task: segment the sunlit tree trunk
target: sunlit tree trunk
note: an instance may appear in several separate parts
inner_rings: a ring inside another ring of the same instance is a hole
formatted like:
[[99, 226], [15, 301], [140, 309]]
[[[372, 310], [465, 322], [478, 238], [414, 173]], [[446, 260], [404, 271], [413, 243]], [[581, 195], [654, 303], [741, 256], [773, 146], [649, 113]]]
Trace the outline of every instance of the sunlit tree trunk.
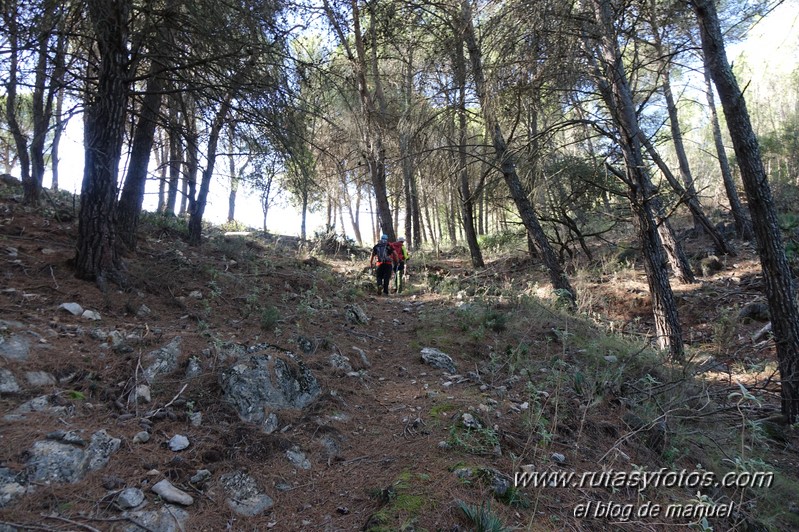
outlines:
[[[610, 111], [620, 135], [619, 142], [626, 166], [626, 176], [620, 176], [629, 187], [629, 198], [635, 218], [643, 255], [646, 274], [652, 300], [657, 342], [661, 349], [667, 350], [674, 361], [681, 361], [684, 357], [684, 348], [676, 304], [665, 266], [664, 247], [675, 243], [662, 243], [659, 228], [663, 223], [655, 216], [660, 207], [655, 203], [654, 188], [647, 173], [642, 153], [636, 110], [613, 27], [612, 11], [609, 0], [592, 0], [597, 29], [598, 53], [596, 59], [601, 62], [601, 67], [597, 65], [597, 82], [604, 100]], [[594, 45], [586, 43], [589, 54], [593, 55]]]

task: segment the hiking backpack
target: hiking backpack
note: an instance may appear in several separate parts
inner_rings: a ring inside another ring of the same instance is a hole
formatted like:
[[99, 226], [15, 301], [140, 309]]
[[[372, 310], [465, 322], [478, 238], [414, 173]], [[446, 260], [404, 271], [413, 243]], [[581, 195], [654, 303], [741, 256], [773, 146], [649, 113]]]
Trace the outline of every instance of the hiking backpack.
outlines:
[[389, 244], [393, 249], [396, 254], [397, 261], [401, 262], [405, 260], [405, 256], [403, 252], [403, 243], [398, 241], [396, 242], [392, 242]]
[[392, 259], [391, 256], [392, 253], [387, 242], [382, 241], [377, 244], [375, 248], [378, 262], [381, 263], [391, 262]]

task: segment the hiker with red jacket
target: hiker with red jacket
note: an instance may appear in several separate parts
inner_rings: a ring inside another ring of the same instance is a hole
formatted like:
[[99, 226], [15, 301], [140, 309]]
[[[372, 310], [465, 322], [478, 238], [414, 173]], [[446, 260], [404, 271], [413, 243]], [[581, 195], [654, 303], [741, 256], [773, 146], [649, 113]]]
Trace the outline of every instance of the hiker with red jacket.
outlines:
[[394, 285], [396, 293], [401, 293], [404, 287], [405, 262], [410, 258], [404, 244], [405, 240], [404, 237], [399, 237], [396, 242], [390, 243], [395, 255], [395, 260], [393, 265], [394, 279]]
[[377, 264], [376, 276], [377, 280], [378, 294], [388, 295], [388, 287], [393, 271], [393, 266], [395, 259], [395, 255], [393, 249], [389, 244], [387, 235], [383, 234], [378, 244], [373, 247], [370, 259], [370, 267], [374, 268]]

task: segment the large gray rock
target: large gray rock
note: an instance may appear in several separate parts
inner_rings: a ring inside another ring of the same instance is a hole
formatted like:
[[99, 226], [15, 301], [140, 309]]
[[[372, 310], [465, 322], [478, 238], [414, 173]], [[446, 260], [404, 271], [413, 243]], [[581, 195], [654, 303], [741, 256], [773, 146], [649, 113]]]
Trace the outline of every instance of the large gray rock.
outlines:
[[0, 508], [2, 508], [10, 502], [25, 493], [25, 487], [17, 481], [17, 475], [7, 468], [3, 467], [0, 467]]
[[421, 358], [424, 363], [443, 370], [453, 374], [457, 372], [456, 366], [452, 358], [445, 353], [437, 349], [429, 347], [421, 349]]
[[220, 374], [220, 382], [227, 399], [237, 410], [242, 420], [263, 425], [272, 411], [282, 409], [301, 409], [307, 406], [322, 393], [319, 383], [307, 367], [300, 361], [295, 359], [291, 353], [284, 353], [273, 347], [262, 347], [260, 353], [242, 357], [237, 363]]
[[30, 355], [31, 345], [31, 340], [28, 338], [20, 334], [13, 333], [7, 337], [0, 336], [0, 357], [1, 357], [11, 360], [23, 361], [28, 359]]
[[0, 394], [11, 394], [19, 392], [20, 388], [12, 372], [4, 368], [0, 368]]
[[158, 376], [171, 373], [178, 367], [178, 359], [181, 352], [180, 348], [182, 341], [181, 337], [175, 337], [166, 345], [145, 355], [144, 360], [147, 364], [144, 374], [150, 384], [154, 382]]
[[93, 434], [89, 446], [85, 449], [66, 440], [57, 441], [49, 440], [38, 441], [34, 443], [30, 451], [30, 457], [27, 463], [28, 479], [34, 482], [72, 483], [81, 480], [88, 472], [100, 469], [107, 465], [111, 455], [118, 450], [121, 443], [119, 439], [110, 437], [104, 429]]
[[235, 512], [240, 515], [250, 517], [258, 515], [271, 508], [274, 504], [272, 499], [260, 490], [256, 482], [252, 477], [241, 471], [238, 471], [222, 476], [220, 480], [225, 491], [226, 495], [226, 504]]
[[45, 395], [34, 398], [22, 404], [8, 414], [2, 417], [6, 421], [15, 421], [24, 419], [27, 414], [38, 412], [43, 412], [55, 415], [64, 415], [68, 412], [66, 406], [57, 405], [52, 403], [52, 396]]

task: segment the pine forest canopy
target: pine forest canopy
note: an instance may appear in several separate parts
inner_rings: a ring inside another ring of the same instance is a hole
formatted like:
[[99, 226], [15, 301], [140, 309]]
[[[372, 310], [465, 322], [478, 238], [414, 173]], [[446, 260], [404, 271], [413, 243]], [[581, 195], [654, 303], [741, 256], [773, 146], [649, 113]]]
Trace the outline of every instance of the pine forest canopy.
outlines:
[[[11, 0], [3, 4], [0, 55], [4, 88], [1, 155], [6, 172], [21, 175], [25, 203], [39, 205], [46, 172], [59, 188], [59, 145], [68, 120], [82, 120], [84, 160], [75, 266], [78, 277], [98, 283], [124, 282], [120, 253], [136, 251], [136, 232], [147, 188], [158, 191], [158, 212], [188, 217], [188, 242], [199, 245], [211, 187], [227, 191], [229, 220], [234, 220], [239, 186], [256, 191], [264, 222], [278, 195], [286, 195], [299, 212], [301, 237], [306, 238], [308, 212], [321, 211], [327, 231], [349, 234], [367, 248], [377, 235], [405, 236], [411, 248], [464, 244], [476, 269], [482, 267], [485, 242], [512, 234], [527, 239], [531, 259], [544, 264], [554, 291], [573, 307], [579, 297], [569, 282], [564, 263], [580, 254], [592, 261], [592, 245], [622, 223], [633, 227], [644, 257], [659, 345], [677, 361], [683, 357], [682, 334], [671, 288], [672, 278], [687, 284], [696, 280], [673, 227], [673, 213], [686, 213], [716, 253], [734, 256], [737, 250], [716, 224], [729, 221], [740, 238], [755, 238], [766, 278], [784, 278], [787, 262], [775, 215], [796, 205], [798, 59], [793, 38], [782, 43], [787, 65], [760, 82], [757, 59], [730, 65], [725, 47], [742, 45], [769, 13], [787, 21], [797, 13], [797, 4], [761, 1], [657, 0], [506, 1], [493, 3], [332, 0], [293, 4], [276, 0], [221, 3], [205, 0], [183, 2]], [[786, 416], [798, 415], [796, 363], [799, 316], [789, 315], [777, 331]], [[782, 309], [794, 286], [790, 282], [773, 285], [768, 300]]]

